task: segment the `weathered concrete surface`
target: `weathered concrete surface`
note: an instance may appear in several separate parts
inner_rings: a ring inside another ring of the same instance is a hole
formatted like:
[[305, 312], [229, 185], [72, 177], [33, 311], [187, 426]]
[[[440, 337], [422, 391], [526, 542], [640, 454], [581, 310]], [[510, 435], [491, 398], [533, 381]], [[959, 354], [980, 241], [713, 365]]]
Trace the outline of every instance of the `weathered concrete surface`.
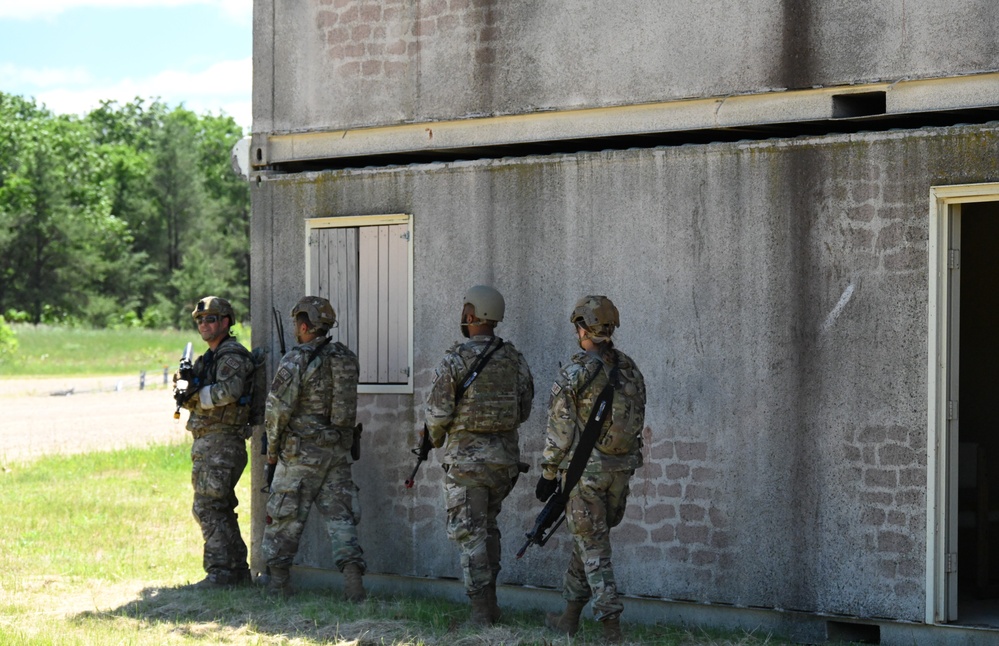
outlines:
[[254, 132], [289, 132], [327, 130], [494, 115], [635, 104], [698, 97], [714, 97], [779, 90], [955, 76], [999, 69], [999, 6], [991, 0], [894, 0], [874, 3], [849, 0], [723, 0], [704, 4], [680, 0], [545, 0], [323, 0], [319, 2], [256, 0], [254, 7]]
[[[363, 461], [355, 467], [365, 510], [361, 537], [372, 572], [434, 577], [459, 577], [457, 552], [445, 537], [439, 465], [427, 462], [415, 490], [403, 489], [424, 401], [438, 357], [459, 336], [454, 321], [461, 293], [471, 283], [491, 282], [507, 295], [508, 313], [499, 333], [523, 350], [535, 373], [538, 391], [532, 416], [522, 429], [522, 449], [535, 468], [515, 490], [500, 517], [504, 554], [503, 582], [558, 587], [567, 556], [567, 534], [516, 562], [512, 557], [539, 508], [533, 496], [549, 382], [575, 347], [567, 316], [574, 299], [585, 293], [607, 293], [622, 311], [617, 344], [637, 359], [649, 383], [645, 466], [635, 474], [626, 521], [614, 532], [616, 569], [621, 589], [631, 595], [918, 621], [924, 613], [928, 194], [932, 185], [999, 181], [998, 130], [992, 125], [402, 167], [268, 177], [253, 187], [254, 334], [268, 334], [271, 301], [286, 310], [304, 288], [304, 218], [402, 212], [413, 214], [415, 395], [362, 395], [361, 415], [366, 431]], [[320, 530], [312, 525], [303, 564], [331, 568]]]

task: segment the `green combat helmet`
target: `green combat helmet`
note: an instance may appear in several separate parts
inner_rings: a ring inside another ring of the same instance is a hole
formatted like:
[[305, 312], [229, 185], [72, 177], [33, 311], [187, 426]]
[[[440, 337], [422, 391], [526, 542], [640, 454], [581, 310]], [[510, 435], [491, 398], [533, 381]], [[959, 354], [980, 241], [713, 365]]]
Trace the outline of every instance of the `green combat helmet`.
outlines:
[[300, 313], [306, 314], [312, 327], [309, 331], [310, 333], [324, 335], [336, 325], [336, 314], [330, 302], [325, 298], [317, 296], [305, 296], [296, 304], [291, 313], [292, 318], [296, 319]]
[[235, 323], [234, 311], [230, 303], [225, 299], [215, 296], [206, 296], [199, 301], [192, 312], [192, 317], [196, 320], [203, 315], [215, 314], [221, 317], [228, 317], [231, 324]]
[[611, 300], [605, 296], [599, 295], [587, 295], [577, 301], [570, 316], [570, 321], [584, 329], [589, 337], [596, 342], [604, 341], [610, 338], [616, 328], [620, 326], [619, 312]]

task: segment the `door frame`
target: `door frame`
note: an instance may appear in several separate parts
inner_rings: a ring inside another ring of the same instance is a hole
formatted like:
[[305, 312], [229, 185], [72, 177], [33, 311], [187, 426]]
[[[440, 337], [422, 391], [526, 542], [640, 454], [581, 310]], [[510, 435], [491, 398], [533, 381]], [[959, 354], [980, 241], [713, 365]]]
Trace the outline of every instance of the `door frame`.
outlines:
[[[959, 286], [952, 285], [950, 268], [952, 245], [955, 235], [951, 228], [960, 221], [960, 204], [999, 201], [999, 182], [931, 187], [930, 194], [928, 257], [928, 364], [927, 503], [926, 598], [925, 621], [930, 624], [953, 622], [957, 619], [957, 606], [959, 557], [956, 544], [957, 522], [956, 497], [957, 493], [958, 437], [957, 396], [951, 396], [951, 374], [957, 370], [959, 322], [954, 311], [960, 306]], [[960, 271], [959, 247], [955, 259], [956, 269]]]

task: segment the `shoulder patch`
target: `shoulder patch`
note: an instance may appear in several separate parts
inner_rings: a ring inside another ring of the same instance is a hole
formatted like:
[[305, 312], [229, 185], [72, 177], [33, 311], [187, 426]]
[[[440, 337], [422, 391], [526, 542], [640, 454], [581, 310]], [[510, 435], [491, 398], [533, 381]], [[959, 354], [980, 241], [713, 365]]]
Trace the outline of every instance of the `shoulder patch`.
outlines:
[[556, 381], [551, 388], [551, 396], [556, 397], [560, 394], [562, 390], [562, 386]]
[[280, 388], [291, 379], [291, 373], [286, 366], [282, 366], [277, 370], [272, 383], [272, 389]]

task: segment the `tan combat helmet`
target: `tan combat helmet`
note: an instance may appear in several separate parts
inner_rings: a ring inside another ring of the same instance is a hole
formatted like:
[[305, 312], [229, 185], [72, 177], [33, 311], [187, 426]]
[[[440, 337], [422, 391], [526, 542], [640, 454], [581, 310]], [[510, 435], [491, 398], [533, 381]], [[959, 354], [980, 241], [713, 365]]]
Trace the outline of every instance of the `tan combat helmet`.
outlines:
[[587, 295], [577, 301], [570, 316], [570, 322], [581, 327], [586, 331], [588, 337], [596, 342], [601, 342], [611, 338], [615, 328], [620, 326], [619, 312], [611, 300], [605, 296], [599, 295]]
[[213, 314], [223, 317], [228, 317], [231, 325], [235, 324], [235, 318], [233, 309], [230, 303], [225, 299], [215, 296], [206, 296], [199, 301], [192, 312], [192, 317], [196, 320], [202, 316]]
[[463, 305], [471, 304], [475, 309], [475, 319], [496, 323], [503, 321], [505, 310], [505, 301], [500, 292], [490, 286], [476, 285], [466, 291], [463, 300]]
[[312, 327], [309, 332], [313, 334], [324, 335], [336, 325], [336, 314], [330, 302], [325, 298], [317, 296], [305, 296], [296, 304], [291, 313], [292, 318], [296, 319], [301, 312], [306, 314]]
[[470, 323], [466, 321], [466, 308], [470, 305], [474, 308], [475, 314], [473, 324], [486, 324], [494, 327], [499, 322], [503, 320], [505, 309], [505, 303], [502, 295], [493, 287], [482, 285], [476, 285], [467, 290], [463, 298], [462, 312], [460, 324], [461, 334], [468, 339], [470, 335], [468, 327]]

